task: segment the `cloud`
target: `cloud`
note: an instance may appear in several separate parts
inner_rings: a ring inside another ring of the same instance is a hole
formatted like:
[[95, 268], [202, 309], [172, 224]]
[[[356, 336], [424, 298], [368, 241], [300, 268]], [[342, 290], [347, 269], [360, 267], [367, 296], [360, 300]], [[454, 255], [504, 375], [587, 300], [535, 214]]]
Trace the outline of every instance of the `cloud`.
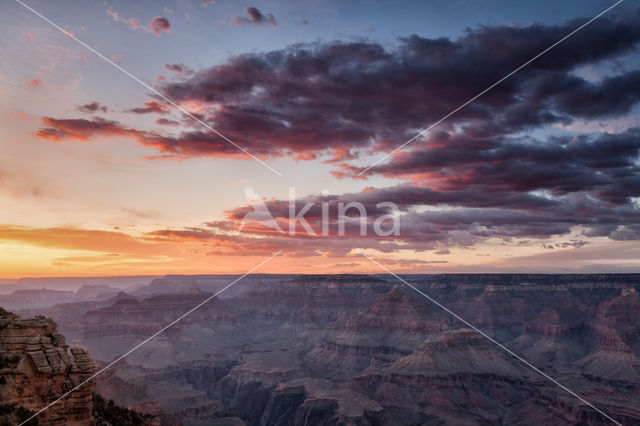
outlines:
[[[484, 26], [468, 30], [457, 39], [408, 36], [387, 47], [371, 42], [320, 42], [295, 45], [279, 50], [233, 56], [225, 63], [189, 73], [182, 64], [168, 64], [164, 67], [177, 73], [176, 80], [159, 83], [158, 89], [169, 98], [197, 111], [200, 118], [233, 140], [242, 140], [248, 151], [261, 156], [290, 156], [299, 160], [325, 159], [336, 167], [333, 175], [344, 178], [352, 176], [360, 170], [351, 163], [356, 158], [393, 149], [430, 123], [440, 118], [575, 28], [579, 23], [574, 21], [555, 26], [531, 25], [524, 27]], [[636, 71], [593, 82], [583, 80], [574, 73], [575, 68], [626, 55], [639, 45], [640, 29], [629, 16], [621, 21], [603, 17], [589, 32], [569, 39], [460, 111], [423, 139], [416, 140], [410, 149], [428, 151], [443, 144], [458, 145], [438, 151], [450, 164], [455, 153], [480, 152], [488, 159], [490, 147], [500, 144], [506, 149], [511, 141], [518, 146], [526, 146], [522, 133], [559, 124], [567, 126], [581, 117], [609, 117], [626, 113], [639, 101]], [[229, 151], [215, 136], [197, 128], [178, 137], [163, 138], [156, 145], [165, 153], [175, 152], [178, 159], [187, 155], [224, 156]], [[609, 90], [617, 95], [610, 98], [602, 94]], [[616, 96], [622, 100], [613, 108]], [[394, 176], [394, 171], [388, 168], [385, 173]], [[382, 173], [377, 166], [371, 173]]]
[[195, 71], [189, 67], [183, 64], [165, 64], [164, 67], [165, 69], [173, 72], [180, 76], [186, 75], [187, 76], [192, 75]]
[[76, 140], [83, 142], [87, 142], [97, 135], [104, 136], [120, 136], [128, 134], [127, 130], [123, 128], [116, 122], [97, 117], [90, 120], [82, 119], [58, 119], [47, 117], [43, 117], [42, 122], [46, 127], [39, 130], [34, 134], [38, 137], [55, 141]]
[[171, 32], [171, 25], [167, 19], [163, 17], [154, 17], [150, 23], [149, 26], [150, 31], [156, 35], [160, 37], [162, 32]]
[[[493, 238], [502, 239], [547, 239], [561, 235], [574, 235], [580, 228], [586, 237], [607, 237], [613, 240], [625, 240], [640, 239], [640, 210], [629, 204], [614, 205], [580, 193], [576, 193], [552, 200], [542, 196], [520, 194], [516, 192], [495, 194], [471, 189], [461, 189], [450, 191], [441, 191], [407, 185], [380, 189], [368, 188], [362, 192], [338, 195], [307, 197], [295, 201], [295, 211], [300, 212], [309, 202], [313, 206], [307, 210], [304, 217], [315, 232], [320, 235], [325, 224], [333, 238], [337, 238], [338, 203], [359, 202], [367, 212], [366, 222], [367, 236], [386, 245], [388, 241], [376, 236], [372, 225], [377, 218], [389, 212], [384, 208], [378, 208], [379, 202], [392, 202], [399, 207], [400, 235], [393, 238], [393, 244], [386, 247], [391, 250], [410, 249], [422, 251], [436, 248], [457, 246], [468, 247]], [[254, 210], [250, 206], [240, 206], [226, 212], [227, 216], [225, 220], [208, 223], [210, 227], [226, 232], [240, 229], [243, 218]], [[289, 200], [269, 200], [264, 203], [283, 230], [288, 230]], [[265, 237], [282, 235], [273, 229], [257, 224], [245, 224], [241, 233]], [[345, 238], [354, 240], [354, 246], [365, 240], [360, 237], [359, 222], [347, 224]], [[570, 241], [556, 244], [557, 248], [581, 247], [589, 242], [575, 237]], [[447, 248], [437, 248], [436, 254], [451, 254]], [[320, 237], [316, 244], [323, 244]], [[415, 209], [419, 206], [431, 208]]]
[[180, 122], [179, 121], [164, 119], [166, 118], [161, 118], [156, 120], [156, 124], [166, 126], [179, 126], [180, 124]]
[[619, 115], [630, 111], [632, 107], [640, 101], [640, 90], [636, 89], [640, 86], [640, 71], [633, 71], [607, 78], [595, 83], [590, 82], [579, 77], [570, 75], [558, 76], [549, 76], [538, 83], [533, 96], [534, 101], [538, 99], [552, 103], [557, 110], [563, 111], [572, 116], [586, 118], [599, 118]]
[[25, 176], [23, 172], [14, 170], [4, 165], [0, 164], [0, 193], [5, 192], [16, 198], [31, 197], [38, 198], [46, 195], [50, 191], [44, 190], [41, 182], [32, 182]]
[[41, 85], [42, 84], [40, 80], [36, 78], [34, 78], [27, 81], [27, 87], [37, 87]]
[[107, 9], [106, 12], [114, 21], [121, 21], [121, 19], [118, 12], [116, 12], [110, 9]]
[[166, 104], [157, 101], [151, 100], [145, 101], [145, 106], [131, 109], [127, 111], [138, 114], [156, 113], [159, 114], [164, 114], [168, 113], [168, 108]]
[[603, 134], [599, 136], [551, 137], [545, 141], [529, 138], [473, 139], [466, 135], [436, 135], [426, 145], [407, 153], [398, 154], [388, 163], [376, 167], [375, 172], [390, 177], [399, 177], [416, 182], [421, 182], [440, 189], [450, 191], [466, 188], [476, 188], [481, 192], [496, 195], [509, 192], [526, 194], [535, 191], [547, 191], [548, 199], [576, 192], [586, 192], [594, 198], [613, 204], [626, 204], [630, 197], [640, 196], [640, 167], [637, 162], [640, 151], [640, 128], [633, 128], [619, 134]]
[[100, 111], [105, 113], [109, 111], [107, 107], [102, 105], [98, 102], [95, 101], [90, 103], [82, 105], [76, 106], [76, 110], [83, 112], [90, 113], [94, 113]]
[[138, 242], [132, 237], [124, 233], [108, 231], [86, 230], [71, 228], [33, 228], [5, 225], [0, 225], [0, 240], [17, 241], [31, 244], [43, 247], [63, 249], [96, 251], [101, 252], [105, 251], [112, 252], [129, 252], [140, 249], [144, 246], [144, 242]]
[[[125, 137], [133, 139], [142, 145], [152, 147], [160, 151], [163, 155], [178, 158], [183, 158], [205, 156], [232, 157], [243, 157], [242, 153], [210, 131], [195, 131], [183, 132], [176, 136], [153, 131], [145, 131], [127, 127], [116, 121], [95, 117], [91, 119], [58, 119], [51, 117], [43, 117], [42, 122], [44, 126], [35, 133], [36, 137], [60, 142], [72, 140], [83, 142], [89, 142], [101, 137]], [[261, 148], [255, 144], [253, 154], [267, 153], [266, 147]]]
[[637, 260], [640, 256], [640, 246], [636, 243], [628, 243], [622, 242], [614, 244], [593, 244], [578, 250], [548, 250], [531, 255], [509, 257], [496, 263], [496, 267], [503, 270], [511, 270], [518, 272], [535, 270], [549, 273], [550, 269], [565, 273], [574, 273], [578, 272], [585, 273], [613, 273], [630, 272], [635, 273], [639, 271]]
[[[324, 152], [341, 150], [377, 152], [394, 148], [430, 123], [439, 119], [556, 41], [576, 27], [577, 21], [557, 26], [532, 25], [525, 27], [486, 26], [470, 30], [458, 39], [432, 39], [415, 36], [404, 37], [389, 47], [370, 42], [321, 42], [296, 45], [280, 50], [234, 56], [223, 64], [200, 70], [188, 79], [162, 84], [160, 89], [171, 99], [200, 106], [207, 121], [217, 129], [248, 142], [266, 141], [276, 156], [292, 152], [300, 158], [311, 158]], [[573, 74], [577, 67], [617, 57], [632, 51], [640, 40], [640, 29], [628, 20], [615, 21], [605, 18], [587, 33], [568, 40], [505, 81], [445, 122], [439, 130], [448, 132], [456, 128], [463, 128], [469, 137], [477, 140], [510, 135], [556, 124], [568, 125], [580, 117], [609, 117], [626, 113], [639, 101], [636, 73], [632, 72], [591, 83]], [[616, 97], [620, 97], [619, 105], [612, 107]], [[611, 90], [612, 96], [602, 95]]]
[[144, 29], [160, 37], [162, 32], [171, 32], [171, 25], [167, 18], [157, 16], [153, 18], [147, 26], [143, 26], [138, 18], [126, 18], [122, 16], [117, 12], [107, 8], [106, 13], [116, 22], [126, 23], [132, 30]]
[[267, 24], [271, 26], [276, 27], [277, 23], [273, 14], [263, 14], [260, 10], [255, 7], [249, 7], [245, 9], [245, 13], [248, 17], [235, 17], [234, 22], [238, 25], [252, 24], [257, 25], [263, 25]]
[[23, 120], [30, 118], [30, 115], [19, 111], [14, 110], [10, 110], [8, 111], [11, 117], [16, 119]]
[[[260, 225], [249, 225], [231, 240], [223, 234], [237, 231], [249, 205], [231, 209], [224, 220], [180, 230], [158, 230], [147, 237], [174, 240], [196, 240], [214, 244], [211, 253], [257, 253], [285, 247], [300, 255], [348, 254], [351, 246], [392, 251], [408, 250], [446, 252], [448, 247], [469, 247], [489, 239], [542, 239], [557, 250], [578, 247], [593, 237], [624, 241], [640, 239], [640, 211], [631, 199], [640, 195], [640, 127], [609, 133], [605, 130], [584, 134], [548, 131], [584, 120], [611, 119], [631, 114], [640, 101], [640, 73], [621, 71], [598, 80], [585, 80], [574, 71], [578, 68], [620, 58], [638, 48], [640, 37], [636, 11], [621, 19], [601, 18], [586, 32], [580, 33], [545, 54], [412, 144], [407, 152], [399, 152], [361, 178], [378, 175], [397, 181], [397, 185], [337, 196], [319, 196], [296, 200], [297, 211], [310, 200], [316, 203], [305, 216], [315, 231], [323, 227], [321, 203], [326, 202], [334, 215], [339, 201], [358, 201], [367, 207], [369, 236], [360, 238], [357, 224], [347, 225], [347, 238], [288, 238]], [[275, 51], [237, 55], [223, 63], [188, 73], [182, 63], [164, 66], [176, 74], [172, 80], [158, 84], [160, 92], [188, 108], [201, 119], [261, 158], [287, 156], [303, 161], [316, 160], [332, 165], [335, 177], [347, 178], [359, 172], [365, 155], [383, 155], [463, 103], [583, 23], [579, 20], [551, 26], [535, 24], [524, 27], [486, 26], [467, 30], [459, 39], [407, 36], [392, 44], [334, 41], [299, 44]], [[125, 137], [157, 150], [162, 157], [186, 158], [207, 156], [244, 158], [243, 154], [212, 132], [184, 119], [185, 131], [169, 132], [167, 128], [141, 130], [113, 121], [95, 117], [89, 120], [46, 117], [36, 135], [44, 139], [88, 141], [103, 137]], [[382, 201], [394, 202], [400, 207], [401, 235], [392, 241], [372, 237], [372, 221], [385, 210], [376, 207]], [[267, 204], [272, 214], [287, 230], [288, 200], [270, 200]], [[166, 106], [152, 99], [133, 113], [166, 112]], [[256, 9], [243, 19], [255, 24], [269, 19]], [[576, 240], [554, 245], [558, 235]], [[155, 122], [161, 126], [179, 124], [164, 118]], [[222, 242], [238, 244], [232, 248]]]
[[[206, 244], [208, 256], [268, 256], [279, 250], [283, 251], [285, 256], [298, 258], [305, 257], [345, 257], [356, 248], [375, 249], [388, 253], [402, 249], [403, 245], [389, 240], [384, 246], [380, 245], [378, 239], [370, 237], [339, 238], [331, 237], [312, 237], [280, 235], [272, 235], [268, 238], [260, 238], [249, 233], [240, 235], [234, 235], [223, 232], [217, 227], [212, 226], [208, 227], [188, 227], [184, 229], [161, 229], [147, 233], [147, 238], [151, 241], [178, 242], [195, 242]], [[432, 244], [416, 243], [416, 246], [432, 249]]]
[[449, 263], [448, 261], [438, 260], [431, 260], [427, 261], [419, 259], [397, 259], [386, 257], [378, 257], [375, 261], [379, 263], [391, 267], [404, 267], [411, 266], [415, 267], [433, 264], [444, 264]]
[[580, 240], [572, 240], [568, 242], [557, 243], [557, 246], [564, 248], [571, 247], [576, 248], [580, 248], [590, 243], [588, 241]]
[[184, 68], [185, 67], [181, 64], [165, 64], [164, 67], [165, 69], [176, 72], [177, 73], [182, 73]]
[[130, 28], [135, 30], [139, 28], [140, 28], [140, 22], [138, 19], [134, 18], [131, 18], [127, 21], [130, 27]]
[[106, 9], [106, 13], [114, 20], [112, 21], [126, 23], [131, 29], [136, 30], [140, 28], [140, 23], [139, 19], [133, 18], [129, 18], [129, 19], [122, 17], [119, 13], [114, 11], [110, 9]]
[[[556, 140], [551, 143], [522, 146], [510, 144], [482, 145], [486, 148], [478, 152], [467, 152], [454, 143], [435, 148], [430, 155], [407, 158], [407, 163], [393, 162], [382, 168], [388, 174], [390, 168], [399, 175], [415, 176], [429, 185], [415, 186], [411, 183], [381, 189], [369, 188], [360, 193], [304, 198], [296, 201], [296, 210], [300, 211], [307, 202], [315, 203], [305, 216], [318, 234], [322, 226], [322, 203], [326, 204], [333, 217], [337, 217], [338, 204], [344, 200], [361, 202], [372, 219], [368, 225], [371, 234], [372, 221], [387, 211], [376, 204], [384, 201], [395, 203], [403, 213], [401, 220], [402, 235], [398, 240], [432, 243], [470, 245], [488, 238], [549, 238], [555, 235], [568, 235], [577, 226], [583, 227], [585, 237], [608, 237], [614, 240], [640, 239], [640, 212], [630, 198], [640, 196], [640, 169], [636, 161], [640, 154], [640, 128], [616, 135], [604, 135], [596, 139]], [[100, 118], [89, 120], [74, 119], [60, 120], [45, 118], [43, 122], [46, 126], [36, 134], [41, 137], [58, 141], [71, 139], [86, 141], [99, 137], [127, 136], [170, 155], [189, 156], [209, 152], [211, 144], [224, 144], [209, 133], [183, 132], [176, 137], [127, 128], [118, 123]], [[228, 221], [212, 224], [224, 230], [237, 230], [244, 216], [252, 210], [248, 205], [228, 211]], [[266, 203], [272, 215], [285, 221], [289, 213], [289, 200], [272, 200]], [[257, 235], [274, 235], [274, 230], [248, 226], [243, 232], [251, 232]], [[435, 210], [420, 212], [413, 211], [415, 206], [433, 206]], [[357, 235], [358, 225], [347, 226], [348, 235]], [[225, 155], [239, 155], [233, 148], [226, 146]], [[223, 145], [214, 152], [221, 156]], [[424, 176], [433, 176], [431, 183]]]

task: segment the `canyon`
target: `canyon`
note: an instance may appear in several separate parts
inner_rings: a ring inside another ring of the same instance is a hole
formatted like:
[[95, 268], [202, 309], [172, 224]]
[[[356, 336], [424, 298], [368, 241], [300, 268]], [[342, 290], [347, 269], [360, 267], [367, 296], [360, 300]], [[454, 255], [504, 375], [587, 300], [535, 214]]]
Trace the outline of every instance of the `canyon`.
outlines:
[[[239, 282], [112, 366], [96, 379], [96, 391], [121, 405], [157, 416], [163, 424], [178, 425], [227, 424], [271, 425], [308, 424], [390, 425], [447, 424], [612, 424], [609, 419], [511, 355], [397, 279], [382, 275], [256, 275]], [[404, 280], [442, 304], [622, 424], [640, 424], [640, 274], [542, 275], [506, 274], [449, 274], [445, 275], [402, 275]], [[232, 276], [163, 276], [121, 291], [93, 293], [96, 297], [18, 310], [23, 317], [42, 315], [53, 318], [71, 345], [85, 348], [100, 366], [106, 365], [231, 282]], [[55, 339], [38, 343], [64, 349], [65, 344]]]

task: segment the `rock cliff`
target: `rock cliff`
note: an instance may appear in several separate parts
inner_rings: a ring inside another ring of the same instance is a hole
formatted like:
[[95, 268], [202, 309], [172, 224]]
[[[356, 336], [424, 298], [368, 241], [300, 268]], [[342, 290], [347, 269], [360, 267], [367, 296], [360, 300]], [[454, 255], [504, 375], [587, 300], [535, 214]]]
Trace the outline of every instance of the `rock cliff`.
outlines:
[[[4, 405], [14, 407], [13, 413], [22, 413], [5, 420], [9, 423], [28, 418], [27, 412], [36, 412], [92, 376], [95, 372], [97, 367], [90, 355], [82, 348], [69, 348], [63, 335], [57, 332], [56, 323], [51, 319], [40, 317], [29, 319], [22, 318], [0, 308], [0, 399]], [[94, 425], [92, 413], [92, 392], [95, 385], [94, 380], [90, 380], [84, 386], [40, 414], [37, 418], [38, 425]]]

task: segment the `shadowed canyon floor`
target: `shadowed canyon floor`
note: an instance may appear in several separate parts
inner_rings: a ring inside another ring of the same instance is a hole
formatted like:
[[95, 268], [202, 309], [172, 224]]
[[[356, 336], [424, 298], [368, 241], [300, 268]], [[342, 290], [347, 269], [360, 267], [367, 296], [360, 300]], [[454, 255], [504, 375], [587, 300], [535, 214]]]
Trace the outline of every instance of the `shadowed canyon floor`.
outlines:
[[[158, 416], [164, 425], [243, 424], [259, 425], [320, 424], [397, 425], [438, 424], [611, 424], [605, 417], [504, 352], [476, 332], [469, 329], [423, 297], [388, 276], [335, 275], [278, 276], [258, 275], [248, 277], [127, 357], [97, 378], [96, 391], [120, 404]], [[640, 275], [625, 275], [411, 275], [404, 278], [625, 425], [640, 423]], [[54, 319], [71, 344], [86, 348], [99, 365], [105, 365], [233, 280], [222, 276], [167, 276], [121, 290], [102, 288], [96, 293], [85, 287], [83, 299], [44, 307], [40, 298], [34, 309], [20, 309], [21, 316], [45, 315]]]

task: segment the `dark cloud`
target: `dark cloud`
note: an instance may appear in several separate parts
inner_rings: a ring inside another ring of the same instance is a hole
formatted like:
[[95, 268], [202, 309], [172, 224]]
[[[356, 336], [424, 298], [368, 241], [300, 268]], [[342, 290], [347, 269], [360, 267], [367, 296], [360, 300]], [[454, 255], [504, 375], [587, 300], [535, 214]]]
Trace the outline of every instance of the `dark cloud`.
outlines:
[[629, 112], [632, 107], [640, 101], [640, 71], [633, 71], [618, 76], [608, 77], [597, 83], [592, 83], [578, 77], [570, 75], [550, 75], [545, 79], [541, 79], [536, 89], [534, 98], [543, 101], [548, 100], [556, 109], [576, 117], [593, 118], [615, 116]]
[[145, 101], [145, 106], [143, 107], [134, 108], [127, 111], [133, 113], [142, 114], [153, 113], [164, 114], [168, 113], [169, 107], [165, 104], [157, 101], [151, 100]]
[[[309, 202], [317, 203], [304, 217], [318, 235], [308, 235], [301, 227], [297, 228], [295, 237], [287, 235], [288, 200], [270, 200], [265, 203], [285, 232], [248, 222], [237, 232], [245, 215], [253, 210], [249, 207], [241, 207], [227, 212], [227, 219], [208, 223], [203, 226], [172, 230], [157, 230], [148, 234], [148, 238], [174, 240], [198, 240], [212, 247], [211, 254], [262, 255], [285, 249], [289, 256], [347, 256], [353, 254], [353, 250], [374, 248], [386, 253], [410, 250], [444, 255], [452, 253], [446, 247], [460, 247], [467, 248], [493, 238], [530, 244], [531, 238], [547, 240], [542, 243], [543, 248], [554, 249], [581, 248], [590, 243], [582, 238], [575, 237], [563, 242], [548, 241], [558, 235], [575, 236], [574, 227], [579, 226], [585, 229], [584, 235], [592, 231], [615, 240], [640, 240], [640, 210], [629, 207], [607, 207], [587, 197], [574, 197], [558, 207], [545, 210], [531, 209], [486, 208], [435, 206], [426, 211], [417, 211], [409, 208], [415, 201], [407, 195], [407, 186], [381, 190], [369, 189], [361, 193], [343, 194], [338, 197], [329, 196], [309, 197], [296, 201], [296, 211], [300, 211], [303, 205]], [[391, 191], [401, 195], [395, 200], [406, 199], [406, 204], [400, 204], [400, 235], [391, 237], [377, 236], [371, 225], [378, 215], [386, 213], [385, 209], [378, 209], [375, 204], [380, 201], [387, 201]], [[361, 235], [358, 222], [347, 225], [345, 235], [338, 236], [336, 230], [336, 204], [340, 201], [359, 201], [367, 208], [365, 235]], [[320, 203], [329, 203], [328, 235], [321, 232], [323, 220]]]
[[553, 137], [544, 142], [529, 138], [474, 140], [466, 136], [437, 135], [429, 144], [411, 152], [397, 155], [388, 163], [377, 167], [374, 171], [391, 177], [402, 177], [408, 180], [428, 182], [432, 186], [448, 190], [475, 189], [484, 194], [517, 193], [522, 194], [546, 189], [551, 197], [584, 191], [594, 197], [613, 204], [625, 204], [629, 197], [640, 197], [640, 166], [637, 161], [640, 151], [640, 128], [634, 128], [620, 134], [603, 134], [598, 137]]
[[154, 17], [151, 21], [149, 25], [149, 30], [155, 34], [155, 35], [160, 36], [162, 32], [171, 32], [171, 24], [166, 18], [162, 17]]
[[588, 241], [580, 240], [570, 240], [572, 241], [559, 243], [557, 245], [560, 247], [564, 248], [569, 247], [580, 248], [590, 243]]
[[195, 71], [189, 67], [183, 64], [165, 64], [164, 67], [167, 70], [171, 71], [175, 73], [179, 76], [187, 76], [192, 75]]
[[[468, 247], [490, 238], [510, 239], [546, 239], [560, 235], [574, 235], [581, 228], [585, 236], [601, 236], [616, 240], [640, 239], [640, 210], [629, 204], [613, 206], [582, 193], [578, 193], [551, 200], [543, 196], [528, 195], [528, 199], [516, 193], [509, 199], [508, 194], [491, 194], [483, 191], [463, 190], [441, 191], [404, 185], [383, 189], [369, 188], [361, 193], [343, 194], [336, 196], [307, 197], [296, 201], [295, 212], [300, 212], [307, 203], [314, 203], [303, 216], [317, 235], [322, 234], [324, 223], [334, 239], [337, 234], [338, 203], [359, 202], [366, 210], [366, 235], [371, 238], [389, 242], [375, 234], [373, 224], [377, 218], [389, 212], [385, 207], [378, 207], [379, 202], [394, 202], [400, 210], [400, 235], [392, 237], [393, 244], [409, 249], [422, 251], [440, 247], [457, 246]], [[252, 207], [244, 206], [227, 211], [227, 220], [211, 222], [207, 225], [222, 232], [237, 231], [245, 216], [253, 211]], [[269, 200], [264, 203], [286, 233], [288, 230], [289, 200]], [[245, 224], [242, 229], [243, 234], [262, 236], [279, 236], [280, 232], [262, 224]], [[361, 238], [358, 221], [347, 225], [345, 238]], [[557, 248], [580, 247], [588, 242], [576, 238], [567, 242], [555, 244]], [[440, 249], [435, 254], [449, 254], [448, 250]], [[389, 249], [396, 250], [396, 246], [390, 244]], [[427, 210], [415, 208], [429, 206]], [[300, 226], [296, 232], [303, 232]]]
[[[222, 140], [213, 133], [206, 131], [183, 132], [176, 136], [169, 135], [156, 131], [145, 131], [127, 127], [118, 122], [97, 117], [90, 120], [84, 119], [58, 119], [50, 117], [43, 117], [42, 122], [44, 126], [35, 133], [36, 137], [57, 141], [75, 140], [82, 142], [87, 142], [103, 137], [125, 137], [133, 139], [143, 145], [155, 148], [165, 156], [170, 156], [178, 158], [194, 157], [212, 155], [218, 156], [241, 157], [242, 153], [233, 146]], [[253, 152], [261, 152], [259, 149]]]
[[[429, 124], [445, 115], [577, 27], [580, 21], [557, 26], [530, 25], [524, 28], [487, 26], [468, 31], [458, 39], [427, 39], [415, 35], [400, 39], [395, 46], [387, 48], [372, 42], [338, 42], [299, 44], [282, 50], [236, 56], [224, 64], [201, 70], [186, 80], [163, 84], [162, 91], [173, 100], [201, 103], [207, 121], [233, 138], [241, 138], [249, 145], [263, 141], [271, 145], [270, 152], [277, 155], [291, 151], [303, 158], [313, 158], [318, 152], [360, 148], [389, 149], [395, 147]], [[577, 117], [608, 117], [625, 112], [638, 102], [637, 73], [631, 73], [591, 83], [575, 75], [575, 68], [628, 53], [639, 43], [640, 29], [630, 21], [616, 21], [604, 18], [588, 31], [579, 33], [532, 63], [458, 113], [442, 126], [445, 131], [454, 125], [465, 126], [469, 135], [478, 138], [500, 137], [553, 124], [569, 124]], [[614, 107], [616, 96], [621, 101]]]
[[[367, 208], [369, 237], [359, 237], [357, 224], [348, 224], [346, 239], [300, 237], [294, 241], [260, 225], [247, 226], [237, 238], [242, 251], [271, 250], [277, 245], [308, 254], [334, 250], [347, 254], [352, 242], [358, 248], [375, 247], [390, 251], [405, 249], [443, 251], [447, 244], [466, 247], [487, 239], [548, 239], [559, 236], [605, 237], [616, 240], [640, 240], [640, 212], [632, 198], [640, 196], [640, 127], [620, 132], [581, 135], [554, 131], [552, 126], [568, 128], [578, 120], [624, 117], [640, 102], [640, 71], [625, 72], [585, 80], [577, 71], [579, 67], [597, 65], [635, 51], [640, 40], [637, 11], [621, 19], [602, 18], [545, 54], [412, 144], [409, 152], [400, 152], [365, 175], [379, 174], [406, 183], [382, 189], [370, 188], [360, 193], [297, 199], [297, 211], [308, 201], [316, 202], [305, 216], [316, 232], [323, 226], [321, 203], [327, 202], [334, 218], [339, 201], [359, 201]], [[223, 64], [188, 73], [181, 63], [164, 66], [176, 74], [175, 79], [158, 87], [167, 97], [195, 108], [199, 118], [261, 158], [289, 155], [300, 160], [318, 159], [332, 165], [336, 177], [350, 177], [362, 170], [352, 162], [365, 154], [381, 155], [436, 121], [585, 22], [581, 20], [553, 26], [531, 25], [524, 27], [488, 26], [468, 30], [457, 39], [408, 36], [388, 46], [370, 42], [321, 42], [295, 45], [280, 50], [234, 56]], [[243, 156], [235, 147], [184, 118], [182, 124], [192, 129], [174, 134], [159, 128], [148, 132], [103, 119], [58, 119], [47, 117], [37, 135], [47, 139], [85, 141], [100, 137], [125, 136], [158, 150], [160, 155], [179, 158], [206, 156]], [[227, 218], [204, 227], [154, 233], [154, 238], [195, 238], [216, 242], [219, 233], [235, 231], [251, 208], [245, 205], [227, 212]], [[372, 221], [386, 210], [376, 206], [381, 201], [395, 202], [401, 210], [401, 237], [381, 241], [371, 230]], [[273, 215], [285, 225], [288, 209], [288, 200], [272, 200], [267, 203]], [[269, 16], [249, 7], [244, 23], [269, 24]], [[153, 100], [133, 112], [166, 112], [166, 105]], [[568, 243], [544, 243], [557, 248], [579, 247], [585, 241], [576, 238]], [[172, 120], [158, 119], [159, 126], [173, 125]], [[274, 236], [273, 244], [257, 237], [266, 235]], [[217, 245], [212, 252], [229, 250]]]
[[142, 25], [140, 19], [134, 18], [126, 18], [119, 13], [111, 9], [107, 9], [106, 12], [114, 21], [128, 24], [129, 28], [134, 30], [145, 29], [153, 33], [160, 38], [162, 32], [171, 32], [171, 25], [167, 18], [157, 16], [151, 20], [148, 26]]
[[263, 25], [267, 24], [274, 27], [278, 25], [273, 14], [263, 14], [260, 10], [255, 7], [249, 7], [245, 9], [245, 13], [248, 17], [235, 17], [234, 22], [238, 25], [250, 24], [259, 25]]
[[[177, 80], [160, 84], [159, 89], [172, 100], [198, 106], [200, 118], [233, 140], [238, 140], [253, 154], [263, 156], [290, 155], [298, 159], [330, 158], [336, 165], [335, 175], [345, 177], [358, 170], [347, 162], [366, 153], [374, 153], [394, 148], [433, 121], [437, 120], [577, 27], [583, 21], [554, 26], [532, 25], [525, 27], [486, 26], [469, 30], [459, 39], [429, 39], [413, 35], [400, 39], [395, 46], [387, 47], [371, 42], [322, 42], [296, 45], [276, 51], [238, 55], [221, 64], [188, 74], [182, 64], [170, 64], [165, 67], [179, 74]], [[599, 19], [586, 31], [576, 34], [459, 112], [428, 135], [433, 144], [450, 143], [458, 135], [459, 151], [477, 152], [484, 145], [501, 143], [516, 134], [555, 124], [568, 125], [577, 117], [609, 117], [626, 112], [638, 102], [638, 72], [609, 77], [597, 82], [589, 82], [575, 75], [576, 68], [632, 52], [640, 39], [640, 29], [629, 15], [626, 20]], [[215, 142], [216, 137], [193, 131], [184, 134], [185, 140], [169, 139], [158, 145], [164, 152], [179, 152], [178, 156], [191, 155], [227, 155], [227, 146]], [[418, 150], [425, 143], [419, 139], [411, 147]]]
[[169, 126], [176, 126], [180, 125], [180, 122], [178, 121], [162, 118], [156, 120], [156, 124], [160, 125]]
[[543, 243], [541, 248], [552, 250], [556, 248], [567, 248], [572, 247], [577, 249], [589, 244], [589, 242], [584, 240], [572, 239], [571, 241], [552, 244], [553, 243]]
[[105, 113], [108, 112], [108, 107], [104, 106], [97, 102], [93, 102], [86, 104], [77, 106], [76, 110], [83, 112], [90, 113], [94, 113], [100, 111]]
[[[371, 237], [362, 237], [342, 238], [328, 237], [306, 238], [301, 235], [293, 237], [281, 234], [273, 235], [268, 238], [257, 238], [251, 234], [229, 235], [212, 228], [191, 227], [180, 230], [163, 229], [150, 232], [146, 234], [147, 238], [154, 241], [196, 241], [206, 244], [209, 255], [225, 255], [246, 256], [272, 254], [279, 250], [283, 250], [285, 256], [296, 257], [316, 256], [335, 257], [344, 257], [353, 251], [354, 247], [358, 247], [370, 249], [376, 248], [384, 253], [389, 253], [402, 249], [401, 244], [390, 241], [382, 248], [378, 247], [378, 239]], [[434, 248], [430, 243], [420, 243], [415, 245], [427, 249]]]
[[182, 73], [184, 69], [184, 66], [181, 64], [165, 64], [164, 67], [165, 69], [178, 73]]
[[[640, 150], [640, 131], [634, 129], [620, 135], [603, 135], [595, 140], [579, 139], [524, 147], [518, 146], [486, 145], [488, 153], [468, 153], [453, 151], [441, 153], [434, 149], [436, 158], [418, 158], [415, 171], [412, 165], [393, 162], [382, 168], [394, 167], [415, 178], [422, 173], [434, 177], [432, 183], [435, 187], [404, 185], [380, 189], [370, 188], [360, 193], [303, 198], [296, 201], [296, 212], [310, 202], [314, 204], [304, 216], [316, 232], [321, 233], [323, 215], [322, 204], [328, 205], [334, 235], [339, 202], [360, 202], [367, 210], [369, 235], [373, 234], [371, 227], [375, 218], [387, 213], [387, 209], [376, 205], [381, 202], [393, 202], [402, 212], [402, 240], [415, 241], [418, 245], [438, 243], [469, 245], [486, 238], [543, 238], [570, 234], [575, 227], [582, 227], [586, 237], [602, 236], [617, 240], [640, 239], [640, 211], [628, 197], [640, 195], [640, 172], [637, 161]], [[93, 120], [58, 120], [47, 118], [37, 136], [57, 140], [74, 139], [83, 141], [98, 137], [125, 136], [133, 137], [140, 143], [174, 155], [190, 156], [208, 151], [209, 144], [223, 143], [206, 133], [184, 132], [175, 137], [126, 128], [115, 122], [97, 118]], [[253, 208], [246, 206], [228, 211], [228, 220], [211, 224], [225, 231], [236, 230], [244, 217]], [[267, 205], [273, 217], [282, 219], [284, 230], [289, 212], [289, 200], [270, 200]], [[259, 234], [274, 234], [274, 230], [251, 226], [243, 231]], [[346, 226], [350, 236], [359, 232], [358, 223]], [[418, 206], [430, 206], [436, 209], [418, 213], [412, 210]], [[227, 155], [238, 155], [232, 147], [227, 147]], [[452, 149], [457, 144], [444, 144]], [[406, 160], [414, 161], [416, 157], [410, 156]]]

